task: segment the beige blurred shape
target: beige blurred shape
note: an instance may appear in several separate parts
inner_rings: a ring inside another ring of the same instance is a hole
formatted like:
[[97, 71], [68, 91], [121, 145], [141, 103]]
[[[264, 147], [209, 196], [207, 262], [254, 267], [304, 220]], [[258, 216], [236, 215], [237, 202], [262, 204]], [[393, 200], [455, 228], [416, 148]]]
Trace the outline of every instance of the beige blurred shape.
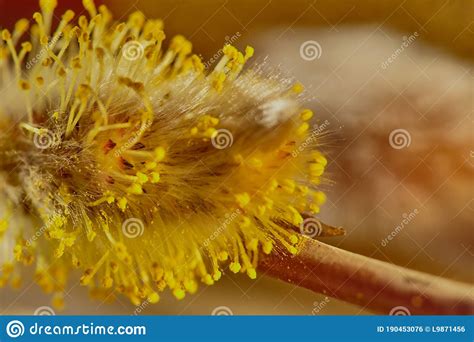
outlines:
[[[308, 92], [313, 98], [309, 106], [315, 109], [320, 120], [329, 120], [328, 136], [322, 137], [321, 142], [327, 145], [330, 174], [335, 186], [328, 188], [330, 203], [322, 212], [323, 219], [332, 224], [347, 227], [349, 234], [336, 243], [342, 247], [409, 267], [467, 281], [473, 281], [469, 266], [472, 262], [473, 226], [472, 192], [473, 188], [472, 125], [472, 64], [454, 57], [442, 50], [428, 46], [421, 32], [398, 33], [383, 26], [339, 26], [337, 31], [326, 29], [295, 29], [282, 35], [279, 29], [271, 30], [255, 39], [258, 51], [269, 56], [268, 63], [279, 66], [308, 87]], [[317, 41], [320, 57], [309, 60], [303, 58], [301, 47], [312, 41]], [[397, 132], [402, 145], [396, 145]]]

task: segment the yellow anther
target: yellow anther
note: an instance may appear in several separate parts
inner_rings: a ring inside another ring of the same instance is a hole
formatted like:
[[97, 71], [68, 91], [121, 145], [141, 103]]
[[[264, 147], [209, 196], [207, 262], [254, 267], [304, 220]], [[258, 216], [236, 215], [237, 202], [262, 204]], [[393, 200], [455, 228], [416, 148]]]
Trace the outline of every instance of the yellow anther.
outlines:
[[80, 280], [80, 285], [85, 286], [86, 286], [91, 282], [93, 275], [90, 274], [94, 271], [91, 269], [87, 269], [81, 277]]
[[40, 25], [43, 25], [43, 17], [41, 13], [37, 12], [36, 11], [33, 15], [33, 19]]
[[263, 163], [261, 159], [257, 158], [252, 158], [246, 162], [251, 167], [256, 169], [260, 169], [263, 165]]
[[299, 135], [304, 135], [309, 128], [309, 124], [306, 122], [303, 123], [297, 128], [296, 133]]
[[247, 249], [255, 251], [256, 249], [257, 251], [258, 246], [258, 242], [259, 242], [257, 238], [252, 238], [247, 244]]
[[320, 212], [320, 208], [317, 204], [313, 203], [310, 203], [309, 206], [309, 210], [312, 214], [316, 214]]
[[245, 192], [245, 193], [236, 194], [235, 197], [236, 201], [240, 207], [244, 207], [250, 202], [250, 198], [251, 199], [249, 194]]
[[271, 179], [268, 189], [269, 191], [273, 191], [277, 189], [279, 185], [277, 180], [273, 178], [274, 179]]
[[203, 134], [206, 138], [211, 138], [216, 134], [217, 130], [214, 127], [210, 127], [206, 129]]
[[313, 116], [313, 112], [311, 110], [307, 109], [303, 110], [300, 114], [300, 118], [304, 121], [306, 121], [310, 120]]
[[225, 251], [220, 251], [218, 254], [218, 259], [221, 261], [226, 261], [228, 258], [228, 253]]
[[71, 62], [72, 67], [75, 69], [80, 69], [82, 68], [81, 61], [79, 58], [73, 58]]
[[294, 225], [299, 227], [303, 221], [303, 219], [300, 213], [292, 206], [289, 206], [287, 207], [291, 214], [291, 223]]
[[13, 254], [15, 258], [17, 261], [21, 261], [21, 260], [23, 249], [22, 245], [17, 243], [14, 247], [13, 250]]
[[268, 255], [269, 254], [270, 254], [273, 248], [273, 243], [271, 241], [267, 241], [263, 243], [262, 249], [264, 253]]
[[288, 250], [292, 255], [296, 255], [298, 252], [297, 248], [293, 246], [289, 246], [288, 249]]
[[234, 58], [237, 56], [238, 52], [238, 50], [233, 46], [228, 44], [223, 47], [222, 52], [230, 58]]
[[185, 292], [184, 290], [180, 288], [177, 288], [173, 290], [173, 295], [174, 295], [176, 299], [181, 300], [185, 297]]
[[317, 205], [322, 205], [326, 202], [327, 198], [326, 194], [321, 191], [317, 191], [313, 194], [313, 198]]
[[30, 90], [31, 87], [28, 81], [23, 80], [19, 80], [19, 85], [20, 89], [24, 90], [27, 91], [25, 90]]
[[298, 190], [301, 192], [302, 196], [306, 196], [308, 194], [309, 190], [309, 188], [307, 186], [301, 185], [299, 187], [298, 185]]
[[170, 49], [173, 50], [178, 53], [187, 54], [192, 51], [192, 44], [181, 35], [176, 35], [178, 36], [173, 37], [170, 44]]
[[215, 117], [209, 116], [208, 115], [208, 120], [210, 124], [210, 125], [215, 126], [217, 126], [219, 123], [219, 119]]
[[23, 19], [18, 20], [15, 25], [15, 32], [16, 32], [20, 35], [27, 31], [29, 26], [29, 22], [28, 20], [23, 18]]
[[219, 92], [223, 89], [223, 86], [226, 79], [226, 74], [223, 72], [217, 72], [213, 80], [213, 88]]
[[245, 58], [244, 56], [245, 61], [246, 61], [254, 55], [254, 48], [250, 46], [246, 46], [245, 51]]
[[148, 170], [148, 171], [153, 170], [158, 166], [157, 162], [153, 161], [154, 162], [146, 162], [145, 165], [145, 169]]
[[247, 274], [250, 279], [256, 279], [257, 275], [255, 268], [248, 268], [247, 270]]
[[214, 281], [212, 277], [210, 276], [212, 275], [207, 274], [203, 277], [202, 281], [207, 285], [213, 285], [214, 283]]
[[111, 288], [113, 285], [113, 278], [109, 276], [104, 276], [106, 277], [102, 278], [101, 283], [102, 286], [107, 289]]
[[23, 42], [21, 45], [23, 50], [26, 52], [30, 52], [32, 49], [32, 44], [29, 42]]
[[220, 280], [220, 279], [222, 275], [222, 273], [221, 272], [217, 270], [217, 272], [216, 270], [212, 276], [214, 281], [216, 281]]
[[155, 304], [159, 302], [160, 298], [159, 294], [155, 292], [153, 292], [149, 294], [147, 298], [148, 302], [153, 303], [151, 304]]
[[[66, 70], [64, 68], [60, 67], [57, 71], [57, 75], [62, 78], [64, 78], [66, 75]], [[52, 59], [48, 58], [43, 61], [43, 66], [49, 66], [51, 64], [51, 60]]]
[[327, 165], [327, 160], [321, 153], [317, 152], [313, 153], [313, 160], [317, 163], [322, 165], [325, 166]]
[[141, 28], [145, 22], [145, 18], [144, 14], [140, 11], [135, 11], [129, 15], [128, 22], [130, 25], [136, 28]]
[[205, 67], [200, 57], [196, 55], [194, 55], [191, 57], [191, 61], [195, 70], [195, 71], [199, 72], [199, 73], [204, 71]]
[[164, 159], [166, 152], [164, 148], [162, 147], [156, 147], [154, 151], [155, 157], [155, 161], [158, 162], [162, 161]]
[[273, 207], [274, 201], [271, 199], [267, 197], [264, 198], [264, 199], [266, 207], [269, 209], [272, 209]]
[[87, 10], [91, 17], [93, 17], [97, 15], [97, 12], [96, 7], [93, 0], [83, 0], [83, 5], [86, 10]]
[[40, 39], [40, 44], [44, 46], [48, 45], [49, 41], [48, 37], [46, 36], [42, 36]]
[[7, 29], [3, 29], [5, 30], [2, 30], [2, 39], [5, 41], [7, 41], [11, 39], [11, 35], [10, 33]]
[[242, 155], [240, 154], [235, 154], [233, 158], [235, 162], [236, 163], [240, 165], [241, 164], [244, 162], [244, 159]]
[[238, 52], [234, 59], [233, 64], [233, 68], [236, 69], [244, 63], [244, 57], [242, 53], [240, 52]]
[[2, 219], [1, 221], [0, 219], [0, 235], [5, 232], [8, 227], [8, 221], [6, 219]]
[[196, 281], [190, 279], [186, 279], [183, 283], [184, 287], [186, 291], [192, 294], [196, 293], [198, 288], [198, 285]]
[[304, 90], [304, 86], [300, 83], [298, 82], [293, 85], [292, 90], [294, 93], [299, 94], [303, 92]]
[[40, 7], [45, 13], [49, 13], [54, 11], [53, 10], [57, 7], [57, 0], [40, 0]]
[[144, 184], [149, 181], [149, 179], [147, 175], [141, 172], [138, 172], [136, 173], [137, 181], [139, 184]]
[[74, 17], [75, 15], [74, 11], [70, 10], [68, 10], [63, 14], [62, 18], [66, 23], [71, 21]]
[[128, 193], [138, 195], [143, 194], [143, 190], [141, 184], [137, 183], [135, 183], [131, 185], [127, 190]]
[[73, 254], [71, 258], [71, 260], [73, 267], [78, 268], [81, 266], [81, 262], [80, 262], [78, 257], [76, 256], [78, 255]]
[[244, 216], [242, 219], [241, 223], [240, 221], [240, 226], [244, 228], [249, 227], [251, 225], [251, 221], [248, 217]]
[[93, 202], [90, 202], [88, 205], [92, 207], [100, 205], [103, 203], [108, 202], [106, 203], [111, 204], [115, 202], [115, 197], [111, 195], [106, 193], [104, 196]]
[[115, 29], [117, 33], [118, 32], [119, 33], [123, 31], [126, 27], [126, 23], [125, 23], [121, 22], [123, 23], [118, 24]]
[[283, 182], [282, 187], [286, 192], [290, 193], [290, 194], [294, 192], [296, 185], [295, 181], [292, 179], [285, 179]]
[[323, 164], [315, 163], [311, 163], [309, 168], [312, 176], [321, 176], [324, 172], [324, 168], [325, 168]]
[[150, 175], [151, 179], [151, 183], [155, 184], [159, 182], [160, 180], [160, 174], [157, 172], [152, 172]]
[[88, 36], [87, 32], [88, 24], [89, 24], [87, 18], [83, 15], [79, 17], [78, 22], [79, 26], [83, 31], [80, 37], [79, 37], [83, 42], [87, 42], [88, 40]]
[[299, 239], [298, 239], [297, 235], [294, 235], [294, 234], [290, 236], [290, 241], [293, 245], [294, 244], [298, 243]]
[[229, 269], [234, 273], [238, 273], [241, 269], [242, 267], [240, 263], [238, 262], [233, 262], [229, 265]]

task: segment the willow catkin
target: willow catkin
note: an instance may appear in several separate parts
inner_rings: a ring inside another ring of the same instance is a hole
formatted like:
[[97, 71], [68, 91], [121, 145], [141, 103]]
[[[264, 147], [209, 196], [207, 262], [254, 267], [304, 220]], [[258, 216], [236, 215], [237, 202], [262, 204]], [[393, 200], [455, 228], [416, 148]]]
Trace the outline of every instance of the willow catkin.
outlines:
[[305, 227], [304, 215], [315, 215], [326, 196], [318, 189], [327, 161], [315, 148], [317, 140], [306, 133], [313, 113], [302, 107], [302, 85], [255, 68], [242, 69], [254, 51], [248, 46], [243, 54], [229, 44], [222, 49], [222, 57], [213, 70], [207, 71], [199, 57], [191, 53], [191, 43], [181, 36], [172, 37], [166, 49], [162, 21], [146, 19], [141, 12], [132, 13], [126, 22], [116, 22], [105, 6], [96, 7], [92, 1], [83, 1], [89, 16], [76, 17], [72, 11], [67, 11], [56, 28], [51, 30], [51, 20], [56, 1], [40, 1], [41, 12], [33, 15], [34, 23], [30, 30], [28, 20], [19, 20], [12, 33], [3, 29], [0, 50], [0, 90], [4, 95], [0, 105], [0, 193], [0, 256], [0, 285], [21, 283], [21, 264], [35, 266], [36, 281], [46, 292], [54, 293], [54, 303], [61, 307], [63, 290], [72, 267], [82, 270], [81, 285], [88, 287], [95, 298], [105, 298], [116, 292], [126, 295], [135, 305], [144, 300], [154, 303], [159, 300], [159, 292], [169, 288], [177, 299], [196, 291], [199, 281], [211, 286], [227, 270], [254, 278], [261, 253], [297, 254], [299, 240], [294, 228]]

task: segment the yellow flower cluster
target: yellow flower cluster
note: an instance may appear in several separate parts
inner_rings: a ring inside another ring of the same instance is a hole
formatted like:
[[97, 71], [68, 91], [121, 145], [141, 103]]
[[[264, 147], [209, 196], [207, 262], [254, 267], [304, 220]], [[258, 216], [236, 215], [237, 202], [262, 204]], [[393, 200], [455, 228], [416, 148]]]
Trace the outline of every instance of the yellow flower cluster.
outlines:
[[[81, 285], [88, 287], [95, 298], [111, 298], [111, 294], [122, 293], [137, 305], [146, 300], [153, 303], [159, 301], [159, 292], [169, 288], [178, 300], [197, 290], [199, 281], [211, 286], [227, 270], [255, 278], [259, 256], [270, 253], [297, 254], [299, 239], [298, 231], [305, 213], [315, 214], [326, 198], [318, 188], [327, 160], [312, 147], [293, 158], [292, 151], [305, 139], [313, 113], [300, 105], [302, 86], [289, 80], [269, 76], [262, 66], [242, 69], [254, 50], [248, 46], [243, 54], [230, 44], [223, 48], [223, 56], [213, 70], [206, 70], [200, 58], [192, 53], [191, 43], [179, 35], [166, 44], [162, 21], [146, 19], [141, 12], [132, 13], [126, 22], [116, 22], [105, 6], [96, 7], [92, 0], [83, 0], [88, 15], [75, 19], [75, 13], [68, 9], [54, 31], [51, 24], [56, 1], [40, 0], [41, 13], [34, 13], [32, 27], [26, 19], [18, 21], [13, 31], [2, 30], [0, 47], [0, 91], [5, 95], [0, 105], [0, 285], [21, 286], [21, 264], [36, 266], [36, 282], [48, 293], [53, 293], [55, 306], [61, 306], [70, 269], [82, 269]], [[218, 141], [225, 132], [226, 145]]]

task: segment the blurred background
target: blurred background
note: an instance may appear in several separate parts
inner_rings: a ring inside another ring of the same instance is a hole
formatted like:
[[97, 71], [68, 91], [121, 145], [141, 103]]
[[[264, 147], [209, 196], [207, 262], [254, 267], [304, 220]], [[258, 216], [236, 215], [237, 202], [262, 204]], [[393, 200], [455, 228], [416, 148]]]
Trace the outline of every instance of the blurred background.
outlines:
[[[255, 60], [301, 82], [306, 88], [309, 108], [315, 110], [317, 121], [313, 122], [323, 149], [328, 154], [328, 181], [324, 186], [329, 200], [321, 212], [321, 219], [329, 225], [345, 227], [348, 235], [337, 238], [325, 238], [324, 242], [358, 253], [410, 268], [474, 284], [473, 183], [474, 178], [473, 115], [474, 3], [469, 0], [398, 1], [390, 0], [381, 1], [231, 0], [224, 1], [210, 0], [136, 0], [101, 1], [110, 7], [116, 19], [125, 20], [130, 13], [140, 10], [148, 17], [164, 19], [166, 37], [182, 34], [192, 41], [195, 53], [200, 54], [206, 66], [212, 67], [222, 53], [220, 49], [228, 42], [242, 49], [247, 45], [255, 46]], [[65, 314], [211, 314], [216, 307], [225, 306], [235, 314], [368, 314], [366, 310], [264, 277], [251, 281], [245, 277], [226, 274], [221, 282], [179, 302], [167, 296], [156, 306], [133, 307], [123, 298], [116, 298], [113, 304], [91, 301], [82, 289], [71, 282]], [[0, 290], [0, 313], [33, 313], [36, 308], [49, 304], [49, 298], [27, 282], [21, 291]], [[23, 1], [20, 6], [13, 1], [0, 0], [0, 27], [10, 27], [18, 17], [30, 17], [37, 8], [36, 0]], [[57, 15], [70, 6], [79, 14], [82, 9], [80, 1], [61, 1]]]

